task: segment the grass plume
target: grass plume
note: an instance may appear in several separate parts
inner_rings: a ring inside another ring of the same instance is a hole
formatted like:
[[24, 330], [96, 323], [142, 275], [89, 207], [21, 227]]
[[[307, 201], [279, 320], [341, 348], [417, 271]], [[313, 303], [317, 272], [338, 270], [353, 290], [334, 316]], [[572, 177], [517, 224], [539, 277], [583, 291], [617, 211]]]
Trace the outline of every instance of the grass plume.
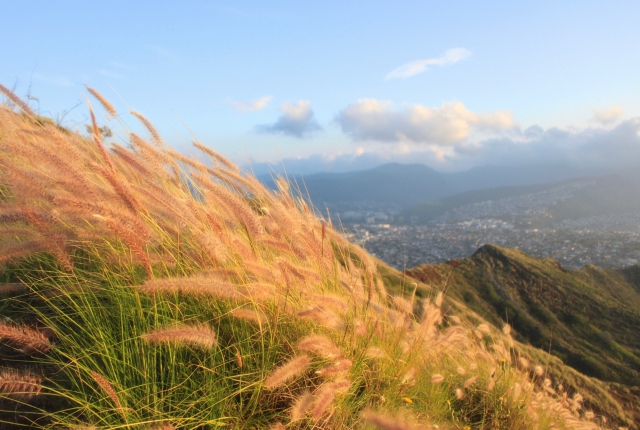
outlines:
[[289, 360], [280, 366], [273, 370], [265, 380], [264, 385], [266, 389], [271, 390], [283, 385], [305, 371], [311, 362], [311, 358], [305, 354], [301, 354]]
[[22, 327], [6, 324], [0, 324], [0, 341], [11, 344], [13, 346], [22, 350], [27, 354], [44, 354], [51, 350], [52, 346], [49, 340], [42, 332], [26, 327]]
[[42, 378], [36, 376], [28, 372], [23, 372], [13, 369], [4, 369], [0, 371], [0, 399], [4, 396], [13, 399], [21, 401], [27, 401], [39, 395], [42, 389]]
[[185, 344], [198, 347], [207, 348], [214, 348], [217, 344], [217, 337], [213, 330], [208, 326], [204, 325], [190, 327], [186, 326], [178, 327], [160, 328], [143, 335], [142, 338], [149, 343], [156, 343], [160, 344], [164, 343]]

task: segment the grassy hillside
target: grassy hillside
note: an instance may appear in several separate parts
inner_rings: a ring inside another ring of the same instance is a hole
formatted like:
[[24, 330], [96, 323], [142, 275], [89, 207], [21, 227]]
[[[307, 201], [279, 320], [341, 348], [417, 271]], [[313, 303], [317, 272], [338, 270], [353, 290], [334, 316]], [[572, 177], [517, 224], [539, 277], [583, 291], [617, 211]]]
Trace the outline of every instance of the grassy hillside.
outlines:
[[601, 270], [592, 265], [576, 271], [566, 270], [553, 260], [541, 260], [530, 257], [516, 250], [486, 244], [469, 258], [438, 265], [423, 265], [408, 271], [407, 275], [447, 290], [447, 295], [458, 299], [498, 327], [506, 321], [514, 328], [516, 340], [547, 351], [578, 371], [605, 381], [615, 382], [629, 387], [640, 386], [640, 330], [640, 269], [636, 266], [621, 270]]
[[[459, 429], [596, 428], [605, 426], [605, 415], [584, 406], [582, 395], [551, 380], [543, 362], [520, 356], [507, 326], [501, 331], [452, 313], [473, 313], [464, 306], [443, 308], [442, 293], [409, 284], [396, 271], [382, 270], [362, 249], [352, 246], [326, 221], [321, 219], [281, 180], [277, 192], [266, 191], [254, 177], [242, 173], [224, 157], [196, 142], [200, 159], [176, 153], [167, 146], [150, 123], [139, 113], [131, 112], [148, 129], [148, 138], [129, 132], [125, 120], [98, 92], [88, 89], [104, 108], [106, 121], [117, 121], [129, 138], [127, 143], [105, 135], [92, 110], [88, 137], [62, 129], [35, 114], [9, 90], [0, 88], [11, 104], [0, 107], [0, 315], [0, 425], [4, 428], [254, 429], [421, 428]], [[622, 414], [609, 413], [609, 424], [624, 424]]]

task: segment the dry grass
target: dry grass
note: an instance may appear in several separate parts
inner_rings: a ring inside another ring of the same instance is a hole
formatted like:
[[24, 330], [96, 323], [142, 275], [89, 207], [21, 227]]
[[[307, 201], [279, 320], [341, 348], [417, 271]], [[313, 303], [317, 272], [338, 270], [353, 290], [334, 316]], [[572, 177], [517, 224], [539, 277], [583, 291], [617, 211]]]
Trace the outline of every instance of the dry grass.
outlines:
[[[0, 224], [2, 263], [38, 297], [36, 304], [15, 301], [43, 324], [51, 323], [60, 339], [59, 347], [25, 325], [0, 325], [0, 338], [30, 353], [46, 354], [41, 360], [62, 371], [41, 381], [62, 401], [47, 404], [35, 414], [44, 425], [115, 427], [163, 425], [167, 428], [226, 426], [245, 428], [361, 428], [369, 424], [382, 428], [410, 428], [414, 416], [421, 427], [437, 423], [441, 428], [489, 428], [497, 423], [505, 428], [598, 428], [577, 405], [520, 366], [511, 353], [509, 333], [491, 333], [491, 343], [473, 332], [487, 333], [486, 327], [465, 327], [442, 314], [442, 294], [425, 301], [416, 297], [388, 297], [371, 256], [345, 240], [281, 179], [275, 192], [265, 189], [253, 176], [245, 174], [223, 156], [199, 143], [194, 144], [209, 160], [208, 164], [170, 150], [150, 122], [139, 113], [132, 113], [149, 130], [152, 144], [131, 133], [129, 147], [104, 139], [92, 111], [91, 136], [82, 136], [34, 119], [28, 107], [2, 86], [0, 91], [25, 114], [17, 113], [7, 106], [0, 107]], [[113, 117], [116, 109], [95, 90], [89, 90]], [[7, 375], [6, 391], [20, 381]], [[40, 381], [25, 380], [24, 384], [40, 388]], [[206, 348], [181, 348], [182, 343]], [[52, 297], [47, 290], [64, 291]]]

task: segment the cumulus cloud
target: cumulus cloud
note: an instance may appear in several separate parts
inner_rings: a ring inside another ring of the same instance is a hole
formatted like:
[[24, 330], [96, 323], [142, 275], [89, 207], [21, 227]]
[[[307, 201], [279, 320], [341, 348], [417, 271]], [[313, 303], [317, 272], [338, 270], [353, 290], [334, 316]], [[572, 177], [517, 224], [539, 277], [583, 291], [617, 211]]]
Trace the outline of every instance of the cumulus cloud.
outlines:
[[600, 128], [589, 128], [579, 131], [570, 131], [553, 128], [544, 130], [538, 126], [531, 127], [522, 134], [522, 139], [506, 137], [483, 140], [475, 145], [462, 145], [455, 148], [455, 154], [449, 162], [467, 165], [525, 165], [546, 164], [565, 165], [597, 171], [616, 171], [620, 169], [634, 168], [640, 165], [640, 118], [633, 118], [622, 122], [612, 129]]
[[586, 175], [613, 173], [634, 169], [640, 172], [640, 117], [623, 121], [611, 129], [601, 127], [570, 131], [554, 128], [544, 129], [537, 124], [522, 131], [515, 131], [511, 136], [468, 142], [455, 146], [404, 145], [372, 144], [355, 148], [350, 152], [331, 155], [321, 154], [301, 158], [278, 160], [272, 163], [252, 163], [252, 169], [260, 174], [283, 171], [283, 164], [288, 173], [342, 172], [367, 169], [389, 162], [410, 163], [422, 163], [441, 171], [462, 171], [478, 166], [504, 166], [509, 167], [546, 166], [566, 171], [568, 177], [575, 174]]
[[390, 101], [381, 101], [374, 99], [362, 99], [348, 106], [338, 114], [337, 120], [343, 131], [355, 140], [366, 140], [386, 142], [405, 142], [447, 146], [455, 145], [464, 140], [474, 130], [482, 132], [498, 132], [516, 128], [517, 124], [512, 120], [512, 111], [501, 111], [486, 113], [476, 113], [469, 110], [460, 102], [445, 103], [440, 107], [432, 108], [420, 105], [415, 105], [397, 110]]
[[384, 143], [377, 144], [369, 142], [364, 146], [353, 147], [352, 152], [329, 155], [325, 153], [307, 157], [278, 159], [272, 163], [254, 162], [251, 167], [258, 174], [282, 173], [285, 165], [288, 173], [348, 172], [349, 171], [369, 169], [385, 163], [395, 162], [408, 164], [415, 163], [425, 164], [437, 170], [453, 172], [467, 170], [474, 167], [501, 166], [524, 171], [535, 172], [557, 176], [542, 178], [546, 180], [559, 180], [570, 177], [625, 172], [636, 172], [640, 161], [640, 117], [623, 121], [613, 128], [600, 127], [569, 131], [553, 127], [548, 129], [535, 125], [522, 131], [516, 130], [508, 136], [464, 143], [456, 146], [439, 146], [404, 144], [391, 145]]
[[386, 75], [385, 80], [388, 80], [398, 78], [407, 78], [425, 72], [431, 66], [443, 66], [455, 63], [470, 56], [471, 52], [464, 48], [454, 48], [446, 51], [441, 57], [414, 61], [405, 64], [395, 69]]
[[227, 103], [236, 109], [242, 112], [253, 111], [258, 111], [266, 108], [273, 97], [271, 96], [267, 96], [251, 101], [247, 102], [228, 100]]
[[590, 121], [605, 125], [610, 124], [618, 120], [623, 114], [623, 109], [618, 106], [615, 106], [600, 110], [598, 109], [594, 109], [594, 114]]
[[276, 133], [283, 134], [298, 138], [302, 138], [306, 137], [313, 132], [321, 129], [314, 117], [314, 113], [310, 106], [310, 101], [301, 100], [294, 104], [287, 101], [281, 105], [281, 115], [276, 122], [270, 125], [262, 125], [257, 127], [258, 131], [264, 133]]

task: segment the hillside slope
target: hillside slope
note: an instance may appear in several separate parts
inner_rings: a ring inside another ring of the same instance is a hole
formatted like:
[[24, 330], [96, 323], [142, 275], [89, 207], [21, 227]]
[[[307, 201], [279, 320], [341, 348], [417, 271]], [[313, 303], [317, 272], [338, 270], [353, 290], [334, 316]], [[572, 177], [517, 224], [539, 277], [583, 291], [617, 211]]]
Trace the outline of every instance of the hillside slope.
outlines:
[[578, 371], [605, 381], [613, 382], [629, 387], [640, 386], [640, 267], [636, 266], [620, 270], [602, 270], [590, 265], [575, 271], [564, 269], [552, 259], [538, 260], [513, 249], [502, 248], [494, 245], [485, 245], [468, 258], [437, 265], [423, 265], [407, 271], [407, 275], [446, 291], [449, 296], [454, 297], [498, 327], [508, 321], [514, 329], [516, 340], [547, 351]]
[[639, 267], [620, 270], [602, 270], [590, 265], [576, 271], [564, 269], [552, 259], [541, 260], [530, 257], [516, 250], [486, 244], [470, 257], [435, 266], [418, 266], [407, 273], [426, 282], [447, 284], [448, 294], [460, 298], [470, 307], [496, 324], [508, 321], [516, 331], [516, 339], [551, 352], [579, 371], [603, 380], [630, 385], [640, 385], [640, 330], [640, 300]]

